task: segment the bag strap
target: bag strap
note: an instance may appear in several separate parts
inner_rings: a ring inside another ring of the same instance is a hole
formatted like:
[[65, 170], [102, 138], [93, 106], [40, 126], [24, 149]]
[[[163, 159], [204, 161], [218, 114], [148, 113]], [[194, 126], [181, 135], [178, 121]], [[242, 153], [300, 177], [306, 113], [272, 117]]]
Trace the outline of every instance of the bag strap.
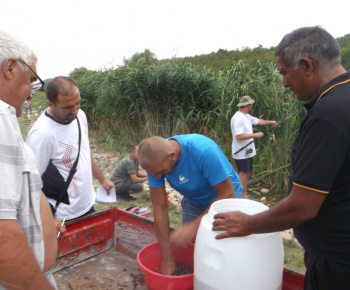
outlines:
[[74, 174], [75, 174], [77, 170], [77, 166], [80, 154], [81, 140], [81, 132], [80, 123], [78, 117], [78, 115], [76, 118], [78, 126], [79, 137], [78, 146], [78, 152], [77, 157], [70, 171], [69, 175], [63, 188], [62, 189], [58, 199], [57, 199], [55, 207], [52, 208], [53, 214], [54, 215], [58, 207], [58, 206], [62, 200], [70, 184]]

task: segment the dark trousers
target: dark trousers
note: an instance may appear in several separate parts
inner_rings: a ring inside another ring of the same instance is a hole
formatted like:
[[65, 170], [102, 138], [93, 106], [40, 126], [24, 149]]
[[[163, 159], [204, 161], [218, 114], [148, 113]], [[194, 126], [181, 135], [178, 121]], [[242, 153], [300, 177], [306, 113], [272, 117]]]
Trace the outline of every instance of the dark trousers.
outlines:
[[131, 191], [133, 193], [135, 193], [143, 191], [143, 184], [141, 183], [134, 183], [130, 180], [126, 180], [116, 189], [116, 193], [117, 197], [121, 195], [129, 195], [129, 191]]
[[320, 255], [312, 265], [312, 266], [308, 268], [305, 275], [304, 286], [304, 290], [350, 290], [350, 272], [334, 272], [331, 268], [329, 262], [325, 259], [323, 255]]

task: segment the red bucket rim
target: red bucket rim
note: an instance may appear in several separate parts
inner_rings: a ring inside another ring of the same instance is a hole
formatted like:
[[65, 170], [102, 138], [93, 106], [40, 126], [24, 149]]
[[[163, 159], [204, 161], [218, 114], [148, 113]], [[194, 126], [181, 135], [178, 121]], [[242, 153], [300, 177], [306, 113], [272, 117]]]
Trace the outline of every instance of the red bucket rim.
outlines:
[[[142, 264], [140, 260], [140, 255], [142, 255], [142, 253], [150, 248], [159, 247], [159, 243], [157, 241], [146, 246], [139, 251], [136, 257], [137, 264], [138, 264], [142, 271], [144, 275], [144, 276], [150, 274], [154, 275], [156, 277], [162, 278], [167, 277], [171, 277], [171, 279], [176, 280], [178, 280], [190, 277], [194, 275], [194, 273], [189, 274], [185, 275], [177, 276], [166, 275], [158, 273], [149, 269]], [[189, 242], [188, 247], [194, 248], [194, 244]]]

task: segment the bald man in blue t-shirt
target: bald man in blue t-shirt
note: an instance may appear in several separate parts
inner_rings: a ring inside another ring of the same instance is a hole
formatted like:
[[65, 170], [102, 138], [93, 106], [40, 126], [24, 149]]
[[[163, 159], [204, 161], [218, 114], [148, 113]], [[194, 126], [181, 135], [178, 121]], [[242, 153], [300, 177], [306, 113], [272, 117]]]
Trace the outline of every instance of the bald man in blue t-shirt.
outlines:
[[[148, 172], [148, 179], [154, 212], [155, 227], [162, 254], [162, 262], [159, 273], [170, 275], [177, 269], [171, 253], [171, 244], [178, 246], [184, 246], [194, 241], [201, 219], [208, 211], [213, 202], [221, 199], [239, 197], [243, 194], [238, 175], [218, 145], [208, 137], [196, 134], [174, 136], [167, 139], [155, 136], [143, 140], [139, 145], [138, 154], [139, 164]], [[165, 184], [165, 178], [176, 191], [183, 195], [182, 204], [182, 227], [172, 233], [170, 238], [168, 213], [166, 207]]]

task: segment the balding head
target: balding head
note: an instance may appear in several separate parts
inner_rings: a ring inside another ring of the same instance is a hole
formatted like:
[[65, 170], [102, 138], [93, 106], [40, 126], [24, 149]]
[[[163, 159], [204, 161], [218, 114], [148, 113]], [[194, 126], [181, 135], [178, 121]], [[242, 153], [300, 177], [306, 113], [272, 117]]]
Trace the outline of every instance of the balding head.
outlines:
[[171, 145], [168, 140], [158, 136], [153, 136], [143, 140], [138, 147], [138, 159], [140, 166], [146, 170], [150, 167], [159, 164], [163, 162], [167, 159], [168, 155], [171, 150]]
[[74, 90], [79, 90], [78, 88], [78, 84], [72, 79], [68, 77], [63, 76], [59, 76], [52, 79], [48, 84], [46, 88], [46, 92], [47, 100], [48, 100], [53, 104], [57, 104], [58, 102], [58, 96], [60, 95], [64, 96], [68, 96], [74, 93], [76, 91]]

